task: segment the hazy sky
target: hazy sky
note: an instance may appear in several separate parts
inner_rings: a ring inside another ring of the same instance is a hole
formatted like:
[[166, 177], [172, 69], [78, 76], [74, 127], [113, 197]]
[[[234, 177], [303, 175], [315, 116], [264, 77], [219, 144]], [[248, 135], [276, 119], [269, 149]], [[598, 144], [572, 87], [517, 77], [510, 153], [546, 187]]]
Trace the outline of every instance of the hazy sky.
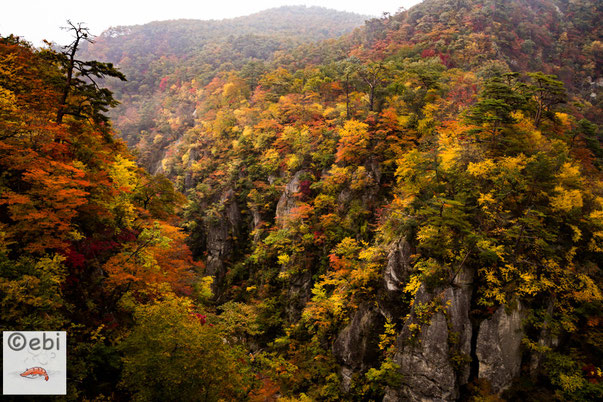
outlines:
[[0, 35], [15, 34], [39, 46], [44, 38], [62, 44], [68, 41], [69, 36], [59, 29], [69, 18], [74, 22], [85, 22], [93, 34], [98, 35], [110, 26], [142, 24], [152, 21], [183, 18], [198, 19], [216, 19], [229, 18], [246, 15], [269, 8], [285, 5], [316, 5], [324, 7], [355, 12], [379, 17], [384, 12], [394, 13], [401, 7], [408, 8], [422, 0], [248, 0], [103, 0], [99, 1], [51, 0], [2, 0], [0, 15]]

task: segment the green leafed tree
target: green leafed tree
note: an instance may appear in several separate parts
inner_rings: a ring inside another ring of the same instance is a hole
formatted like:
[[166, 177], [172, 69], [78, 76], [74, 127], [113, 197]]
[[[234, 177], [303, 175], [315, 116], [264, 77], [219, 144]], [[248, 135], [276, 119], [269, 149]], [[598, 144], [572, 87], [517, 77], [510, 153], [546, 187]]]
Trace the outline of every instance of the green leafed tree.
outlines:
[[70, 21], [65, 29], [73, 33], [73, 41], [59, 52], [49, 52], [50, 56], [57, 62], [66, 78], [62, 84], [62, 92], [59, 106], [56, 117], [57, 123], [61, 124], [65, 115], [71, 115], [77, 117], [90, 117], [96, 122], [107, 122], [108, 118], [102, 114], [118, 104], [111, 91], [100, 86], [98, 81], [108, 77], [113, 77], [125, 81], [126, 77], [111, 64], [95, 61], [83, 61], [76, 58], [77, 52], [82, 42], [93, 42], [89, 29], [81, 23], [74, 24]]
[[558, 78], [553, 75], [548, 75], [540, 72], [527, 73], [532, 82], [528, 89], [533, 93], [534, 113], [534, 122], [536, 127], [540, 126], [541, 122], [544, 117], [552, 118], [554, 106], [564, 102], [566, 98], [566, 92], [563, 83], [555, 78]]
[[138, 306], [134, 316], [135, 324], [132, 331], [121, 347], [124, 353], [124, 366], [122, 386], [134, 394], [134, 400], [155, 401], [177, 400], [191, 401], [243, 400], [250, 389], [249, 374], [245, 366], [246, 357], [237, 346], [229, 343], [221, 326], [205, 322], [206, 316], [194, 312], [190, 299], [167, 296], [153, 304]]

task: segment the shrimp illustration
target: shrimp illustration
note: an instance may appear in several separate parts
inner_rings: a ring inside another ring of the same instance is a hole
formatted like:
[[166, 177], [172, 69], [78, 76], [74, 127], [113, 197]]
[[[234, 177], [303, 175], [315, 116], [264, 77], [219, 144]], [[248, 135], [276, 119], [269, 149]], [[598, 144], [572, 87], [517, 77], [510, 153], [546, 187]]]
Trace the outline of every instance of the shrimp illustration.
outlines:
[[45, 380], [48, 381], [49, 377], [45, 369], [41, 367], [35, 367], [28, 369], [27, 370], [20, 374], [20, 376], [30, 378], [35, 378], [38, 376], [44, 376]]

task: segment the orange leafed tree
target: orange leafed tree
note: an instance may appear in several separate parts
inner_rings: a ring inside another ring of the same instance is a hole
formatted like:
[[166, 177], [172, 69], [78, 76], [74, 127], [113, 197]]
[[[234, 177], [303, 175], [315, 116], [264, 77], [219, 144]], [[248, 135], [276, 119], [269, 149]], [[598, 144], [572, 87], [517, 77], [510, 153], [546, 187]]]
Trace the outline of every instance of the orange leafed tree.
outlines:
[[129, 244], [119, 253], [110, 258], [103, 267], [108, 274], [107, 285], [110, 289], [127, 291], [131, 290], [144, 293], [149, 290], [155, 285], [168, 284], [172, 290], [180, 294], [190, 294], [192, 290], [192, 283], [195, 273], [201, 269], [201, 263], [193, 261], [191, 252], [185, 243], [185, 235], [180, 229], [165, 223], [156, 223], [155, 229], [145, 230], [138, 236], [137, 241]]

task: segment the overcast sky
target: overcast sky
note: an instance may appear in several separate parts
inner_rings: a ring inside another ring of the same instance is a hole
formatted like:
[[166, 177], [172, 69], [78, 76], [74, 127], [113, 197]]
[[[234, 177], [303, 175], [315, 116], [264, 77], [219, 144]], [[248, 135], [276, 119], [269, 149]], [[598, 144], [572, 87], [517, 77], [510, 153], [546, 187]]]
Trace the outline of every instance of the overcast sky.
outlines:
[[401, 7], [409, 8], [421, 0], [246, 0], [106, 0], [85, 2], [81, 0], [2, 0], [0, 15], [0, 35], [5, 36], [11, 33], [22, 37], [38, 46], [46, 39], [62, 44], [68, 41], [69, 36], [59, 29], [69, 18], [74, 22], [85, 22], [96, 36], [111, 26], [142, 24], [150, 21], [185, 18], [196, 19], [222, 19], [246, 15], [269, 8], [285, 5], [312, 5], [376, 16], [380, 16], [384, 12], [394, 13]]

